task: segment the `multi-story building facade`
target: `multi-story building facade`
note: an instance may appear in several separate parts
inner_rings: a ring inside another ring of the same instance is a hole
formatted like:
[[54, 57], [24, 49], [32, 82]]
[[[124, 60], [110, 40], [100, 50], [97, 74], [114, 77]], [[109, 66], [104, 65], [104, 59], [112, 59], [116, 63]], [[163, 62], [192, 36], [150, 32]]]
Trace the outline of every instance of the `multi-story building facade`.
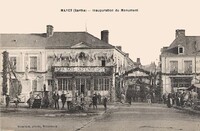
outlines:
[[[121, 51], [121, 49], [109, 44], [108, 40], [109, 38], [109, 32], [105, 30], [101, 32], [101, 39], [98, 38], [86, 32], [53, 32], [53, 26], [47, 24], [47, 29], [46, 33], [40, 34], [0, 34], [0, 60], [2, 64], [3, 57], [3, 52], [7, 51], [9, 55], [9, 60], [16, 75], [11, 74], [10, 78], [13, 84], [11, 85], [8, 79], [8, 93], [11, 97], [15, 97], [16, 92], [14, 87], [17, 86], [16, 77], [21, 82], [22, 88], [21, 95], [23, 95], [26, 101], [30, 97], [29, 94], [35, 91], [44, 91], [44, 86], [47, 91], [52, 92], [56, 91], [60, 94], [64, 91], [69, 91], [74, 97], [76, 93], [82, 93], [86, 96], [91, 95], [94, 93], [99, 93], [103, 96], [106, 95], [110, 97], [111, 101], [115, 101], [115, 74], [123, 75], [128, 65], [127, 59], [129, 59], [127, 54]], [[0, 72], [2, 76], [3, 66], [0, 64]], [[2, 84], [2, 77], [0, 78], [0, 84]]]
[[160, 57], [161, 61], [161, 66], [163, 89], [163, 93], [166, 93], [175, 92], [179, 90], [183, 90], [188, 88], [193, 84], [198, 84], [200, 79], [200, 36], [186, 36], [185, 34], [185, 30], [176, 30], [176, 37], [169, 47], [164, 47], [162, 48]]

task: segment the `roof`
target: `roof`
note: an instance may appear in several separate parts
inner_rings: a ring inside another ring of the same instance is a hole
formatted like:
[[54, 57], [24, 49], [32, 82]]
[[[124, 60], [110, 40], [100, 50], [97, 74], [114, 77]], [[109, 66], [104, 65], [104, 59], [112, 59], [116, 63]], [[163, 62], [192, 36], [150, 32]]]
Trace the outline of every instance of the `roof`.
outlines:
[[[113, 46], [86, 32], [54, 32], [53, 35], [54, 36], [46, 37], [46, 33], [40, 34], [0, 34], [0, 47], [9, 48], [21, 47], [22, 48], [44, 48], [49, 49], [56, 48], [54, 49], [65, 48], [86, 48], [84, 47], [92, 48], [114, 48], [114, 46]], [[80, 46], [74, 46], [78, 44]]]
[[135, 68], [134, 68], [126, 72], [126, 74], [130, 74], [138, 71], [141, 72], [142, 72], [148, 75], [150, 74], [150, 72], [144, 69], [137, 67]]
[[126, 69], [124, 70], [128, 71], [134, 68], [135, 66], [134, 62], [135, 63], [136, 62], [131, 61], [133, 60], [128, 57], [126, 57], [127, 65]]
[[146, 65], [142, 65], [141, 68], [146, 71], [150, 72], [154, 72], [158, 71], [158, 67], [156, 66], [155, 62], [150, 63], [152, 64]]
[[138, 71], [140, 72], [147, 73], [145, 74], [150, 75], [152, 73], [156, 73], [160, 71], [160, 70], [159, 66], [156, 66], [155, 62], [150, 63], [152, 64], [147, 65], [133, 66], [128, 70], [127, 69], [126, 74], [130, 74]]
[[180, 46], [184, 47], [184, 53], [180, 55], [182, 56], [195, 55], [200, 55], [200, 36], [182, 36], [178, 37], [172, 42], [170, 46], [166, 48], [162, 51], [161, 56], [177, 56], [178, 54], [178, 47]]

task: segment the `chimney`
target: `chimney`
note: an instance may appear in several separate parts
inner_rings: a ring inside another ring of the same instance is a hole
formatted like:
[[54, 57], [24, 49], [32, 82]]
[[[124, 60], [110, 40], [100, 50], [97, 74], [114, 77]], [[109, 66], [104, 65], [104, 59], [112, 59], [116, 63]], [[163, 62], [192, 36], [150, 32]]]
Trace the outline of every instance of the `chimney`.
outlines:
[[160, 52], [161, 50], [161, 53], [167, 50], [168, 48], [169, 47], [164, 47], [162, 48], [161, 48]]
[[176, 38], [181, 36], [185, 36], [185, 30], [183, 29], [177, 29], [176, 32]]
[[101, 40], [106, 42], [107, 44], [109, 41], [109, 31], [108, 30], [105, 30], [101, 31]]
[[129, 58], [129, 53], [126, 53], [125, 56]]
[[141, 64], [140, 59], [141, 58], [137, 58], [137, 64]]
[[121, 52], [122, 50], [122, 46], [116, 46], [116, 48], [120, 50]]
[[46, 28], [46, 36], [49, 37], [53, 36], [53, 26], [51, 25], [47, 25]]

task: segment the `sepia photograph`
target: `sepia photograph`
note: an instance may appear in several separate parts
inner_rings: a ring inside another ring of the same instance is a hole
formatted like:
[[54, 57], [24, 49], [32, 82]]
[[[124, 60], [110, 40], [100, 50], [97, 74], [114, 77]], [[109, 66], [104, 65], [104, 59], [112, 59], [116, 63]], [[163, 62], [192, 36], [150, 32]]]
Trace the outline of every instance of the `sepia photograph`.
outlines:
[[105, 1], [95, 0], [62, 0], [58, 1], [42, 0], [44, 1], [34, 0], [6, 1], [0, 0], [0, 104], [0, 130], [3, 131], [200, 131], [200, 20], [199, 16], [200, 12], [200, 2], [196, 0], [185, 1], [177, 0], [159, 1], [161, 0], [109, 0]]

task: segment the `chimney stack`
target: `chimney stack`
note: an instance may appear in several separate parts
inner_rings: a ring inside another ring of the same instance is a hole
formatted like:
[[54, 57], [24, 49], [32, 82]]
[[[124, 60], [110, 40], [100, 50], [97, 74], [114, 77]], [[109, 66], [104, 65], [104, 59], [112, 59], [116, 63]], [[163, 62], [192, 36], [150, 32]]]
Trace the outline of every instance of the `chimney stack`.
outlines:
[[46, 28], [46, 33], [47, 37], [49, 37], [53, 36], [53, 26], [51, 25], [47, 25]]
[[161, 48], [160, 52], [161, 50], [161, 53], [167, 50], [168, 48], [169, 47], [164, 47], [162, 48]]
[[139, 64], [141, 64], [140, 59], [141, 58], [137, 58], [137, 64], [141, 65]]
[[183, 29], [177, 29], [176, 32], [176, 38], [181, 36], [185, 36], [185, 30]]
[[107, 44], [109, 41], [109, 31], [108, 30], [105, 30], [101, 31], [101, 40], [106, 42]]
[[116, 46], [116, 48], [120, 50], [121, 52], [122, 50], [122, 46]]
[[125, 56], [128, 57], [129, 57], [129, 53], [126, 53]]

